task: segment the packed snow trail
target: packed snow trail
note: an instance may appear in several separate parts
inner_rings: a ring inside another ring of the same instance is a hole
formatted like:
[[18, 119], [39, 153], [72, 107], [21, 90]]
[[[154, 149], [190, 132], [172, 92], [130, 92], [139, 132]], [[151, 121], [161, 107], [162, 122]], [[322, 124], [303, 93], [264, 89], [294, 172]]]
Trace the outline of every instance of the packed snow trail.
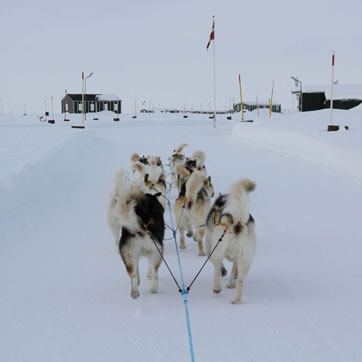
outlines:
[[[129, 279], [105, 221], [105, 204], [112, 186], [113, 173], [119, 166], [128, 167], [131, 153], [162, 155], [163, 159], [169, 157], [176, 145], [187, 142], [187, 155], [200, 148], [207, 154], [206, 165], [215, 187], [215, 194], [227, 191], [230, 184], [241, 177], [248, 177], [258, 184], [251, 201], [252, 213], [256, 220], [257, 250], [254, 263], [245, 281], [244, 304], [237, 306], [229, 304], [234, 291], [227, 289], [224, 279], [222, 294], [215, 296], [212, 292], [213, 269], [209, 262], [190, 291], [189, 304], [196, 361], [359, 361], [361, 350], [359, 338], [362, 332], [361, 290], [359, 286], [362, 275], [361, 258], [361, 232], [362, 190], [358, 180], [330, 173], [305, 160], [281, 156], [255, 144], [244, 144], [232, 137], [232, 122], [219, 122], [215, 131], [206, 120], [144, 120], [130, 121], [123, 119], [117, 124], [110, 122], [89, 123], [79, 142], [71, 142], [47, 158], [30, 166], [11, 181], [15, 189], [7, 185], [7, 211], [0, 219], [1, 240], [0, 247], [0, 319], [1, 361], [160, 361], [188, 361], [189, 353], [182, 300], [165, 266], [161, 265], [159, 276], [159, 294], [149, 293], [149, 282], [145, 277], [147, 266], [145, 259], [141, 260], [140, 299], [134, 300], [129, 297]], [[204, 260], [197, 255], [197, 244], [188, 238], [187, 247], [181, 254], [186, 285], [192, 280]], [[173, 270], [177, 269], [177, 259], [172, 240], [165, 242], [165, 257]], [[56, 132], [56, 128], [49, 128], [49, 132]]]

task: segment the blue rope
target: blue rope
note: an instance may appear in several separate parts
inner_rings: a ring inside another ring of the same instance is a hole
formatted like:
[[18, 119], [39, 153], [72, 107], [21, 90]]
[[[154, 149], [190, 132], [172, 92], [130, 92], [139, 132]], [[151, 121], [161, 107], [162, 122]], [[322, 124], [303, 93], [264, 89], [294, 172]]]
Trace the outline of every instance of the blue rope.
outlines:
[[172, 184], [171, 182], [170, 186], [168, 198], [168, 206], [170, 214], [171, 223], [173, 234], [175, 245], [178, 261], [180, 274], [182, 285], [182, 291], [181, 293], [183, 297], [184, 301], [185, 310], [186, 318], [188, 333], [189, 344], [191, 357], [191, 361], [194, 362], [195, 360], [193, 346], [192, 338], [191, 325], [188, 307], [188, 292], [185, 285], [184, 280], [180, 256], [177, 244], [176, 235], [176, 231], [174, 227], [171, 207], [170, 200], [171, 193], [172, 189]]

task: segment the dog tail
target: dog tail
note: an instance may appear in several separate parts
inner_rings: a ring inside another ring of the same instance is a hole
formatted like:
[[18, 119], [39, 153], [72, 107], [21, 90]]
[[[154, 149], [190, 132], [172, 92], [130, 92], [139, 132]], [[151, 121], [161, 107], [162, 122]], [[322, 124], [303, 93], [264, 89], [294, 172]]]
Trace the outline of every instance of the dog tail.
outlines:
[[179, 163], [176, 167], [176, 172], [182, 176], [190, 176], [190, 171], [186, 169], [187, 168], [180, 164]]
[[198, 171], [194, 171], [191, 175], [189, 179], [186, 184], [186, 192], [185, 196], [187, 200], [187, 209], [191, 209], [195, 201], [196, 201], [198, 192], [201, 190], [204, 184], [205, 178], [202, 173]]
[[175, 153], [179, 153], [183, 151], [184, 147], [188, 146], [186, 145], [188, 144], [184, 143], [180, 145], [179, 145], [177, 149], [176, 148]]
[[250, 204], [249, 193], [255, 190], [256, 186], [255, 182], [252, 181], [246, 178], [243, 178], [231, 185], [231, 192], [229, 197], [225, 208], [223, 212], [232, 215], [234, 221], [239, 220], [244, 223], [248, 221], [250, 213]]
[[115, 173], [113, 180], [114, 185], [114, 189], [113, 189], [115, 197], [118, 199], [122, 197], [122, 196], [130, 191], [130, 186], [129, 182], [128, 173], [127, 171], [121, 168]]
[[196, 160], [196, 165], [198, 168], [203, 167], [206, 159], [206, 156], [204, 152], [200, 150], [193, 152], [191, 159]]
[[145, 166], [139, 162], [135, 162], [131, 164], [131, 168], [132, 170], [137, 171], [141, 174], [144, 174], [145, 172]]
[[131, 162], [137, 162], [139, 159], [139, 154], [137, 153], [133, 153], [130, 158]]

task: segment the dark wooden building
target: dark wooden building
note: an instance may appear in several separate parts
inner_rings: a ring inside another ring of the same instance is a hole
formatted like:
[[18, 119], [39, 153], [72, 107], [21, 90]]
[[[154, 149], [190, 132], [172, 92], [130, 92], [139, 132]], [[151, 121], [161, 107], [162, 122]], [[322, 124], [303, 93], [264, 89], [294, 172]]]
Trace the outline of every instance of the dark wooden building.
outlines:
[[[257, 102], [244, 102], [243, 105], [243, 109], [245, 110], [252, 111], [258, 108], [261, 109], [269, 109], [269, 103], [267, 102], [255, 103]], [[280, 104], [274, 103], [276, 104], [272, 104], [272, 112], [281, 113], [281, 104]], [[236, 103], [238, 104], [234, 104], [234, 112], [241, 112], [241, 103]]]
[[[330, 96], [331, 86], [321, 85], [323, 86], [307, 86], [303, 87], [302, 91], [298, 90], [292, 91], [297, 97], [299, 111], [312, 111], [330, 108]], [[350, 109], [357, 106], [362, 103], [362, 85], [343, 85], [335, 84], [333, 92], [333, 109]]]
[[[86, 94], [84, 99], [85, 109], [85, 113], [89, 113], [105, 111], [111, 111], [117, 113], [121, 113], [121, 100], [117, 96], [113, 95], [91, 94]], [[82, 94], [67, 94], [66, 99], [67, 108], [66, 111], [69, 113], [82, 113]], [[65, 109], [65, 96], [61, 102], [61, 108], [63, 114]]]

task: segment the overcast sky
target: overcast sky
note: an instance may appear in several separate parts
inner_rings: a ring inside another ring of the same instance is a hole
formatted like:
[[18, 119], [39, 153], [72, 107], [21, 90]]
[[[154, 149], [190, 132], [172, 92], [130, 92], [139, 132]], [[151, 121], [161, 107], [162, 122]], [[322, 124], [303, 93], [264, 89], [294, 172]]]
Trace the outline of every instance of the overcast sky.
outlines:
[[93, 77], [87, 80], [87, 93], [116, 93], [123, 101], [123, 112], [133, 111], [135, 99], [139, 104], [144, 100], [157, 106], [182, 108], [185, 100], [187, 107], [208, 109], [213, 96], [213, 50], [205, 51], [212, 25], [212, 15], [216, 15], [216, 77], [217, 109], [229, 107], [230, 99], [239, 102], [238, 73], [241, 74], [244, 100], [255, 101], [257, 95], [259, 101], [269, 99], [273, 80], [275, 81], [274, 100], [282, 104], [282, 108], [291, 108], [293, 104], [291, 75], [299, 77], [304, 84], [329, 84], [331, 76], [331, 51], [336, 51], [335, 77], [341, 83], [362, 83], [362, 0], [252, 1], [171, 1], [156, 0], [148, 1], [85, 1], [1, 0], [1, 20], [0, 95], [5, 113], [20, 114], [26, 104], [28, 112], [39, 113], [44, 111], [44, 99], [48, 105], [53, 95], [55, 112], [60, 112], [60, 101], [66, 88], [71, 93], [81, 93], [81, 72], [94, 72]]

